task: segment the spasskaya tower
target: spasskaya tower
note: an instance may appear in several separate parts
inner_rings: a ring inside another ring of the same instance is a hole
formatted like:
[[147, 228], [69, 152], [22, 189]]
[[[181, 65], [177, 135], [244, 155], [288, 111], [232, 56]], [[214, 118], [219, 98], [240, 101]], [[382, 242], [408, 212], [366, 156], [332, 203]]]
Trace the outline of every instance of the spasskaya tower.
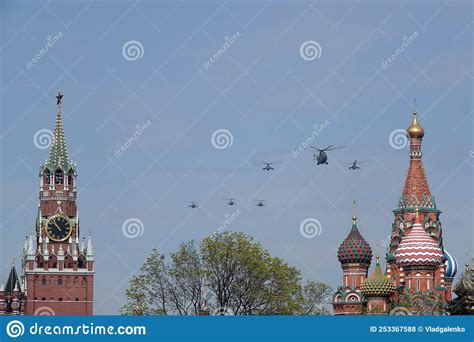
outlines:
[[80, 228], [79, 213], [76, 202], [77, 196], [76, 177], [77, 179], [76, 163], [69, 159], [64, 132], [62, 118], [62, 100], [63, 94], [57, 94], [57, 111], [53, 138], [48, 159], [40, 165], [39, 175], [40, 179], [39, 204], [35, 233], [30, 235], [25, 244], [23, 262], [23, 286], [26, 296], [25, 315], [92, 315], [93, 309], [94, 256], [90, 234], [87, 240], [80, 237]]

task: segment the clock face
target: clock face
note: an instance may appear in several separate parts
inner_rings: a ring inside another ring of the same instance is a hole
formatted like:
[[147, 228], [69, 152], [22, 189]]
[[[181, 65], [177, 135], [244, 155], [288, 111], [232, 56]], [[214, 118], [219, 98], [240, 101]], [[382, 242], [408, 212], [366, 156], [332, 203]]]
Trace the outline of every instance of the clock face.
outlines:
[[47, 221], [46, 230], [47, 234], [51, 240], [56, 241], [63, 241], [69, 238], [72, 232], [72, 228], [69, 220], [66, 216], [60, 215], [54, 215]]

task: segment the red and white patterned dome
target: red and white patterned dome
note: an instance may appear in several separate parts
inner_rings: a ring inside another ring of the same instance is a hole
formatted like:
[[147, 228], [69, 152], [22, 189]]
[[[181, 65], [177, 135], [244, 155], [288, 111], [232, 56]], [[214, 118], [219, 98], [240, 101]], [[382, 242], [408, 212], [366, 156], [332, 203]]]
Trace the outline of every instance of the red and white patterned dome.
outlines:
[[426, 232], [422, 226], [417, 213], [415, 222], [409, 233], [403, 237], [395, 253], [396, 262], [401, 266], [414, 265], [438, 265], [442, 263], [444, 259], [443, 253], [441, 248], [435, 240]]

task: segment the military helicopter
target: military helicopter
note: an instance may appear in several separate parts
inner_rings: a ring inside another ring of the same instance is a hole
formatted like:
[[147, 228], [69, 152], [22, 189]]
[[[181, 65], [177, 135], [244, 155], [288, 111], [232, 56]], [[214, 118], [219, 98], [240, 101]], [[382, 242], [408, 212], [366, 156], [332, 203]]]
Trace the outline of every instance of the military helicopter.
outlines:
[[276, 161], [272, 162], [264, 162], [264, 161], [260, 163], [265, 164], [265, 166], [261, 169], [264, 171], [273, 171], [274, 169], [275, 168], [270, 165], [274, 164], [279, 162]]
[[257, 204], [258, 207], [262, 207], [265, 206], [264, 202], [263, 204], [264, 200], [257, 200], [256, 206]]
[[328, 165], [327, 159], [328, 157], [326, 152], [341, 148], [342, 147], [333, 147], [333, 145], [331, 145], [323, 149], [320, 149], [316, 147], [312, 146], [310, 147], [320, 152], [317, 154], [313, 153], [313, 158], [316, 162], [317, 160], [317, 165], [324, 164]]
[[355, 160], [354, 162], [347, 163], [349, 164], [353, 164], [347, 168], [349, 169], [352, 170], [358, 170], [361, 168], [357, 165], [359, 164], [366, 163], [366, 161], [359, 161]]
[[232, 206], [236, 204], [237, 202], [237, 200], [232, 198], [228, 199], [224, 199], [226, 202], [227, 200], [227, 205]]
[[194, 208], [192, 209], [197, 208], [199, 207], [199, 204], [197, 202], [193, 201], [189, 201], [187, 202], [192, 204], [188, 205], [189, 208]]

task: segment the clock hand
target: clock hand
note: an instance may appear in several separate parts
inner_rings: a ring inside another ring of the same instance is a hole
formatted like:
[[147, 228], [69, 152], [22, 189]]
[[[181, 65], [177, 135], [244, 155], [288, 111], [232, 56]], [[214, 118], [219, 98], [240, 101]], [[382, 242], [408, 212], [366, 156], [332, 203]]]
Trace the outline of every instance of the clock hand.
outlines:
[[62, 229], [53, 221], [52, 223], [58, 228], [61, 233], [62, 231]]

